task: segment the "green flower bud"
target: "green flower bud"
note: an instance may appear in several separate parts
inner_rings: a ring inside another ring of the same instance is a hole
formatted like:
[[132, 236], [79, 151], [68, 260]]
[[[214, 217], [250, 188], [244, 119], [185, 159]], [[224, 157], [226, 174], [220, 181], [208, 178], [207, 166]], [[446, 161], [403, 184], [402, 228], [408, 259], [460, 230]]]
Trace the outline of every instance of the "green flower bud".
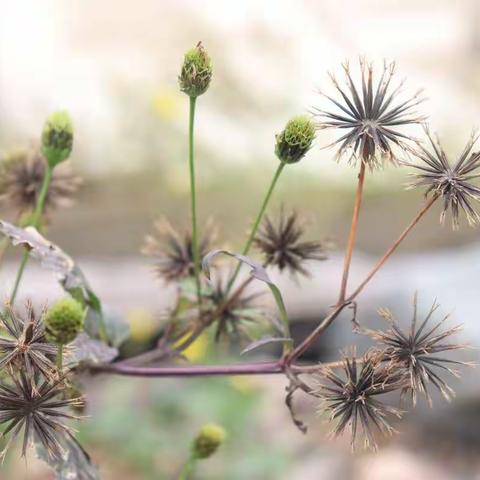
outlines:
[[224, 443], [226, 436], [225, 430], [220, 426], [213, 424], [208, 424], [203, 426], [192, 443], [192, 451], [194, 458], [201, 459], [205, 459], [213, 455], [220, 446]]
[[65, 111], [51, 113], [47, 119], [44, 125], [41, 138], [42, 142], [42, 152], [51, 168], [52, 168], [69, 157], [71, 153], [73, 144], [73, 125], [69, 114]]
[[311, 147], [315, 136], [315, 127], [312, 120], [306, 115], [295, 117], [289, 120], [285, 128], [280, 134], [276, 135], [276, 140], [275, 153], [282, 163], [295, 163], [302, 159]]
[[212, 76], [212, 66], [210, 58], [200, 42], [199, 42], [196, 47], [186, 52], [180, 75], [178, 79], [181, 91], [192, 97], [197, 97], [203, 94], [208, 89]]
[[64, 345], [72, 342], [75, 338], [83, 329], [85, 313], [81, 304], [77, 301], [71, 298], [65, 298], [56, 302], [47, 312], [45, 318], [45, 327], [48, 340], [54, 343]]

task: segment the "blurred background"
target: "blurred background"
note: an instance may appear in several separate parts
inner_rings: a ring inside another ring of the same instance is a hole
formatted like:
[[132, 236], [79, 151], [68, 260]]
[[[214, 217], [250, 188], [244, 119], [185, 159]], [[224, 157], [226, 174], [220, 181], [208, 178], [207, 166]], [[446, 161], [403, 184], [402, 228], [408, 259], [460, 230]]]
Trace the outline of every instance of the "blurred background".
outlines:
[[[139, 253], [155, 219], [166, 218], [179, 230], [189, 226], [187, 152], [188, 100], [178, 89], [177, 79], [184, 52], [201, 40], [214, 61], [214, 77], [209, 92], [199, 99], [197, 109], [197, 158], [200, 225], [212, 218], [217, 228], [217, 245], [238, 250], [278, 162], [273, 153], [275, 135], [290, 117], [323, 104], [317, 89], [331, 88], [327, 72], [340, 73], [342, 61], [365, 55], [380, 66], [384, 58], [397, 61], [397, 74], [412, 92], [423, 86], [428, 100], [421, 108], [454, 159], [480, 121], [480, 3], [476, 0], [404, 0], [244, 1], [240, 2], [143, 0], [128, 2], [81, 0], [0, 0], [0, 149], [4, 155], [13, 148], [37, 144], [44, 119], [54, 109], [68, 109], [76, 123], [72, 169], [84, 179], [73, 207], [53, 213], [47, 236], [77, 259], [101, 299], [128, 318], [134, 341], [147, 344], [160, 327], [163, 310], [172, 302], [172, 291], [153, 277], [150, 260]], [[330, 440], [324, 420], [309, 413], [315, 410], [309, 399], [298, 397], [298, 409], [312, 427], [305, 437], [295, 429], [283, 404], [285, 378], [233, 378], [190, 380], [139, 380], [95, 377], [87, 382], [89, 418], [80, 427], [80, 437], [101, 467], [102, 479], [172, 479], [187, 455], [190, 439], [204, 422], [220, 422], [230, 437], [220, 454], [201, 465], [194, 478], [242, 480], [301, 479], [480, 479], [480, 399], [476, 371], [466, 370], [461, 381], [451, 382], [459, 396], [451, 405], [436, 397], [432, 411], [423, 402], [397, 427], [401, 433], [383, 445], [379, 453], [350, 453], [348, 439]], [[426, 217], [361, 297], [357, 318], [364, 325], [379, 326], [376, 309], [388, 306], [405, 326], [410, 320], [413, 293], [418, 289], [423, 312], [438, 298], [441, 314], [452, 312], [452, 324], [464, 323], [464, 341], [475, 347], [480, 341], [478, 284], [480, 277], [480, 244], [477, 231], [464, 224], [458, 232], [438, 223], [439, 209]], [[296, 279], [277, 275], [298, 337], [310, 330], [336, 298], [355, 188], [356, 169], [333, 161], [334, 151], [320, 148], [335, 140], [336, 132], [322, 131], [307, 158], [287, 169], [271, 202], [270, 213], [293, 208], [307, 219], [309, 236], [332, 244], [328, 261], [311, 266], [312, 278]], [[409, 169], [389, 167], [368, 177], [351, 279], [354, 285], [413, 217], [422, 201], [422, 191], [405, 191]], [[338, 350], [355, 343], [365, 346], [352, 332], [347, 311], [311, 355], [311, 359], [338, 359]], [[54, 279], [31, 262], [20, 295], [42, 303], [62, 295]], [[14, 457], [0, 473], [0, 478], [51, 479], [51, 474], [33, 458], [26, 465]], [[0, 294], [5, 298], [12, 286], [18, 258], [12, 251], [0, 275]], [[212, 346], [205, 338], [188, 353], [193, 361], [202, 362], [212, 354]], [[479, 351], [470, 348], [464, 358], [476, 360]], [[13, 213], [4, 209], [1, 216], [12, 221]]]

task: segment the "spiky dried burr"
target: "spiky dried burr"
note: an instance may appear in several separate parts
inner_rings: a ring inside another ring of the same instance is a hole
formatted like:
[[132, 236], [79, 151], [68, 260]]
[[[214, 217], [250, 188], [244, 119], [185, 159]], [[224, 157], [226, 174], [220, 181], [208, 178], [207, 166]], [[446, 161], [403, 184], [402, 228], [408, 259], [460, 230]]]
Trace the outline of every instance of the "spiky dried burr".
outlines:
[[4, 426], [2, 437], [7, 438], [7, 443], [1, 455], [4, 456], [13, 440], [18, 436], [23, 435], [22, 446], [22, 456], [25, 456], [29, 443], [33, 440], [43, 446], [50, 458], [60, 460], [64, 452], [64, 445], [70, 442], [77, 443], [73, 436], [71, 428], [66, 425], [66, 421], [78, 418], [68, 412], [69, 408], [82, 404], [81, 398], [62, 398], [65, 387], [63, 378], [59, 378], [53, 382], [49, 379], [40, 380], [36, 374], [32, 378], [23, 370], [16, 372], [11, 371], [6, 380], [0, 381], [0, 424]]
[[317, 241], [308, 241], [303, 239], [305, 234], [304, 227], [297, 214], [293, 212], [287, 215], [282, 208], [278, 218], [275, 223], [271, 218], [267, 216], [260, 228], [255, 239], [255, 246], [264, 254], [266, 266], [276, 266], [280, 271], [287, 270], [293, 274], [310, 275], [305, 267], [305, 263], [309, 261], [319, 261], [326, 260], [326, 256], [324, 247], [322, 243]]
[[[1, 174], [0, 183], [0, 201], [7, 205], [20, 215], [30, 213], [34, 210], [38, 200], [42, 186], [47, 166], [46, 160], [37, 149], [21, 149], [9, 153], [3, 160], [0, 167]], [[55, 169], [46, 198], [44, 210], [46, 214], [59, 207], [68, 206], [72, 203], [72, 198], [81, 184], [80, 178], [73, 174], [68, 165], [64, 165]]]
[[432, 135], [427, 127], [424, 127], [430, 148], [419, 142], [413, 153], [422, 163], [405, 162], [416, 170], [410, 188], [419, 187], [426, 187], [425, 196], [433, 195], [438, 196], [443, 204], [440, 220], [443, 224], [448, 210], [451, 214], [453, 228], [458, 230], [460, 214], [463, 210], [470, 225], [477, 225], [480, 221], [480, 216], [474, 208], [472, 203], [480, 200], [480, 188], [475, 184], [480, 175], [480, 152], [472, 151], [479, 136], [473, 133], [456, 161], [452, 163], [448, 158], [437, 137]]
[[376, 448], [375, 432], [386, 435], [391, 435], [394, 431], [388, 420], [391, 416], [401, 417], [401, 412], [396, 408], [385, 404], [377, 397], [403, 387], [404, 383], [404, 376], [400, 369], [392, 363], [388, 365], [382, 362], [382, 357], [373, 351], [368, 352], [360, 362], [355, 357], [355, 351], [344, 355], [341, 368], [342, 374], [337, 373], [331, 368], [322, 368], [322, 378], [319, 384], [311, 392], [322, 400], [319, 410], [320, 413], [327, 412], [330, 416], [330, 421], [334, 422], [333, 433], [336, 436], [343, 434], [349, 427], [351, 431], [351, 444], [354, 449], [359, 430], [363, 430], [365, 446]]
[[417, 296], [415, 295], [413, 305], [413, 313], [410, 328], [406, 330], [402, 330], [392, 313], [387, 309], [380, 309], [379, 314], [388, 324], [390, 328], [386, 331], [369, 331], [370, 336], [380, 343], [385, 359], [401, 366], [406, 372], [409, 380], [403, 389], [403, 396], [409, 395], [415, 405], [419, 394], [424, 395], [431, 406], [432, 401], [429, 389], [430, 385], [436, 388], [449, 401], [455, 393], [441, 377], [441, 373], [447, 373], [458, 377], [458, 372], [452, 367], [461, 365], [465, 363], [444, 357], [445, 352], [461, 349], [464, 345], [451, 341], [452, 337], [460, 331], [460, 325], [442, 331], [442, 327], [450, 315], [445, 316], [438, 322], [430, 323], [439, 305], [435, 302], [421, 323], [418, 324]]
[[341, 85], [334, 75], [330, 76], [338, 95], [337, 97], [319, 92], [332, 103], [332, 108], [320, 107], [313, 109], [318, 122], [317, 129], [335, 129], [340, 135], [330, 146], [338, 145], [337, 159], [346, 157], [349, 162], [354, 163], [359, 159], [364, 162], [372, 169], [382, 165], [385, 159], [397, 164], [397, 150], [409, 150], [413, 138], [398, 128], [423, 122], [426, 118], [416, 112], [415, 107], [423, 101], [420, 90], [412, 96], [402, 96], [403, 81], [397, 86], [392, 85], [395, 69], [395, 63], [384, 63], [382, 72], [377, 82], [374, 81], [374, 71], [373, 64], [359, 59], [360, 81], [354, 79], [348, 62], [342, 65], [345, 76], [345, 84]]
[[[165, 220], [154, 223], [155, 233], [147, 236], [145, 242], [142, 252], [152, 258], [154, 262], [154, 269], [157, 275], [168, 283], [169, 282], [179, 281], [194, 275], [194, 266], [192, 236], [190, 231], [179, 233]], [[205, 233], [199, 243], [199, 255], [201, 259], [211, 250], [212, 246], [213, 237], [212, 233]], [[209, 223], [205, 231], [212, 232], [213, 226]]]
[[27, 302], [24, 315], [16, 311], [7, 303], [0, 313], [0, 323], [5, 331], [6, 335], [0, 336], [0, 371], [9, 368], [25, 370], [30, 377], [37, 373], [41, 373], [48, 378], [54, 374], [55, 367], [54, 360], [57, 353], [57, 347], [47, 342], [43, 320], [45, 313], [45, 309], [41, 315], [36, 315], [31, 302]]

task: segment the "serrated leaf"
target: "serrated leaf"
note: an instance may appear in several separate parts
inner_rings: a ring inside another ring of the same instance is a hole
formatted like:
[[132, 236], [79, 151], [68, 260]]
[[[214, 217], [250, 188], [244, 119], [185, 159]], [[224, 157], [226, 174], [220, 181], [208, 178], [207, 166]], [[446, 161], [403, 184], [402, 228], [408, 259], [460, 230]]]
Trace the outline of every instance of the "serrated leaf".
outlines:
[[112, 362], [118, 355], [118, 349], [107, 345], [103, 342], [93, 338], [89, 337], [86, 333], [82, 332], [76, 338], [69, 346], [70, 351], [71, 351], [67, 358], [66, 365], [69, 367], [74, 367], [80, 365], [88, 366], [102, 364], [106, 364]]
[[[250, 273], [254, 278], [267, 284], [271, 291], [279, 311], [283, 327], [283, 333], [286, 338], [290, 338], [289, 321], [282, 295], [280, 291], [273, 281], [270, 278], [266, 270], [262, 265], [246, 256], [245, 255], [233, 253], [226, 250], [217, 249], [210, 252], [204, 256], [202, 263], [202, 267], [206, 276], [210, 281], [210, 264], [214, 257], [220, 254], [224, 254], [230, 256], [247, 265], [252, 269]], [[285, 345], [284, 351], [286, 352], [291, 348], [291, 344]]]
[[74, 260], [59, 247], [46, 239], [33, 227], [20, 228], [14, 225], [4, 221], [0, 221], [0, 232], [10, 239], [14, 246], [22, 245], [28, 250], [31, 257], [39, 261], [41, 266], [46, 269], [53, 272], [58, 278], [61, 285], [74, 298], [95, 313], [93, 316], [97, 325], [98, 338], [107, 341], [102, 310], [100, 301], [91, 288], [86, 278], [81, 270]]
[[49, 457], [45, 449], [39, 444], [36, 445], [36, 451], [38, 458], [46, 462], [55, 472], [56, 476], [56, 480], [101, 480], [97, 468], [91, 462], [89, 455], [77, 441], [71, 438], [63, 440], [63, 446], [65, 453], [61, 459], [56, 459]]
[[251, 343], [240, 352], [240, 355], [243, 355], [263, 346], [274, 343], [288, 343], [292, 344], [293, 340], [292, 338], [267, 336], [262, 337], [262, 338]]

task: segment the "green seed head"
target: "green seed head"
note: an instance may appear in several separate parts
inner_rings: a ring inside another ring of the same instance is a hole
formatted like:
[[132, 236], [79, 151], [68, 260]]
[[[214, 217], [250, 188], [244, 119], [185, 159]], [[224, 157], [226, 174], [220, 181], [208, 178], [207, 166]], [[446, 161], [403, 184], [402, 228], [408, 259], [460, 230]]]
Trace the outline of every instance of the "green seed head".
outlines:
[[85, 312], [81, 304], [77, 301], [71, 298], [65, 298], [56, 302], [47, 312], [45, 318], [45, 324], [47, 339], [51, 342], [64, 345], [72, 342], [75, 338], [83, 329]]
[[312, 120], [306, 115], [295, 117], [289, 120], [285, 128], [280, 134], [276, 135], [276, 140], [275, 153], [282, 163], [295, 163], [301, 160], [311, 147], [315, 136], [315, 127]]
[[212, 76], [212, 66], [210, 58], [200, 42], [193, 48], [186, 52], [179, 77], [179, 83], [181, 91], [192, 97], [197, 97], [203, 94], [208, 89]]
[[52, 168], [69, 157], [71, 153], [73, 145], [73, 125], [69, 114], [65, 111], [59, 111], [49, 115], [44, 125], [41, 139], [42, 141], [42, 152], [51, 168]]
[[195, 458], [200, 459], [206, 459], [215, 453], [220, 446], [224, 443], [226, 436], [225, 430], [220, 426], [213, 424], [207, 424], [201, 428], [201, 429], [194, 440], [192, 446], [192, 451]]

